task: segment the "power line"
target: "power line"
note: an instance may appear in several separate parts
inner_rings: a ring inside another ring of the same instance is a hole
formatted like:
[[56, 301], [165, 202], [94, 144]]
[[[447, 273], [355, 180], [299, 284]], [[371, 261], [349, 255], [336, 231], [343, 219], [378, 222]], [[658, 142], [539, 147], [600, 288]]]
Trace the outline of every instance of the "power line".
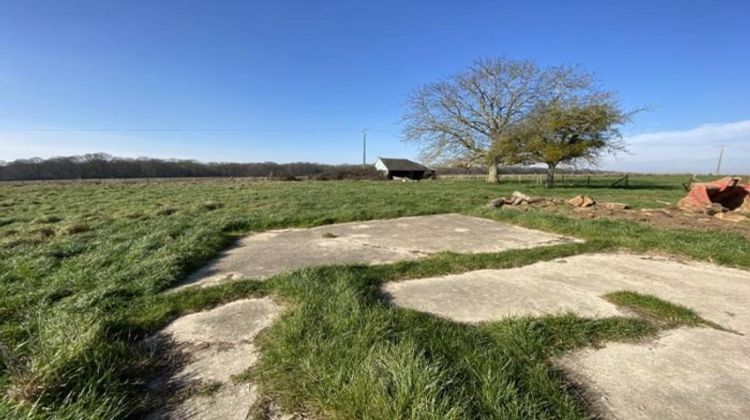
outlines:
[[[159, 127], [137, 128], [103, 127], [81, 127], [77, 128], [0, 128], [0, 132], [54, 132], [77, 131], [115, 132], [119, 131], [128, 132], [142, 132], [181, 131], [204, 131], [208, 132], [223, 131], [256, 131], [261, 132], [266, 131], [271, 132], [275, 131], [282, 132], [305, 132], [326, 131], [331, 132], [335, 131], [346, 132], [361, 132], [363, 129], [355, 128], [263, 128], [241, 127], [228, 128], [208, 127], [204, 128], [200, 127]], [[397, 133], [393, 130], [383, 129], [373, 129], [369, 131], [374, 131], [384, 133]]]
[[[361, 132], [361, 129], [351, 128], [251, 128], [247, 127], [225, 128], [200, 128], [162, 127], [138, 128], [100, 127], [93, 128], [89, 127], [83, 128], [0, 128], [0, 132]], [[385, 133], [397, 133], [397, 131], [385, 129], [370, 129], [369, 131]]]

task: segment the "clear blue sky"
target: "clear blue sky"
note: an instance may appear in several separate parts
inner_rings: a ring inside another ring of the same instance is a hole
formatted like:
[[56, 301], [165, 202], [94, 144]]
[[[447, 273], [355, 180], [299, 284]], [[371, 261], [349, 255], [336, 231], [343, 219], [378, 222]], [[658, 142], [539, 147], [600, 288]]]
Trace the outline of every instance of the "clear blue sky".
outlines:
[[[417, 86], [463, 69], [478, 57], [534, 58], [541, 64], [579, 64], [596, 73], [601, 85], [620, 92], [621, 102], [627, 109], [647, 105], [653, 108], [625, 128], [632, 154], [604, 163], [607, 168], [642, 170], [712, 171], [721, 143], [727, 146], [726, 170], [750, 173], [750, 3], [743, 1], [573, 1], [210, 1], [0, 0], [0, 161], [22, 157], [78, 154], [99, 151], [117, 155], [191, 158], [207, 161], [317, 161], [339, 163], [360, 161], [360, 128], [370, 128], [370, 155], [417, 157], [417, 148], [399, 141], [399, 121], [405, 97]], [[245, 131], [34, 131], [29, 129], [72, 129], [76, 128], [150, 129], [155, 128], [241, 128]]]

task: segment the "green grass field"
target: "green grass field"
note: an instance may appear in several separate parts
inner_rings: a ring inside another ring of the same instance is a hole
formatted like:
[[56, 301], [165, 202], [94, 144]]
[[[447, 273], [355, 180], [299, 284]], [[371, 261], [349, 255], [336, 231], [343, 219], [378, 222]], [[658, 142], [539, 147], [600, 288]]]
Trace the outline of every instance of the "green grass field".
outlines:
[[[649, 317], [594, 320], [573, 316], [511, 319], [469, 327], [387, 305], [378, 291], [383, 282], [491, 267], [510, 267], [579, 253], [619, 249], [677, 255], [747, 268], [750, 264], [750, 243], [738, 233], [662, 229], [625, 221], [573, 219], [536, 209], [525, 212], [486, 209], [487, 200], [519, 190], [529, 194], [562, 197], [586, 193], [601, 201], [622, 201], [636, 207], [661, 207], [682, 197], [686, 176], [631, 177], [629, 189], [608, 188], [611, 180], [598, 178], [587, 188], [585, 178], [569, 180], [551, 191], [530, 182], [487, 185], [477, 180], [449, 180], [414, 183], [366, 182], [272, 182], [212, 181], [148, 183], [79, 183], [0, 185], [0, 418], [137, 418], [152, 407], [144, 386], [161, 363], [139, 341], [178, 316], [248, 296], [271, 295], [294, 308], [263, 335], [260, 364], [248, 375], [282, 406], [338, 418], [583, 418], [588, 408], [548, 361], [550, 357], [571, 349], [608, 340], [632, 340], [680, 325], [703, 325], [688, 309], [673, 307], [650, 296], [624, 295], [613, 302], [647, 311]], [[586, 239], [587, 243], [561, 245], [540, 249], [476, 255], [441, 254], [424, 260], [369, 267], [345, 266], [307, 269], [259, 282], [250, 279], [200, 290], [186, 290], [168, 295], [160, 294], [230, 244], [238, 235], [275, 228], [312, 226], [348, 221], [451, 212], [470, 214]]]

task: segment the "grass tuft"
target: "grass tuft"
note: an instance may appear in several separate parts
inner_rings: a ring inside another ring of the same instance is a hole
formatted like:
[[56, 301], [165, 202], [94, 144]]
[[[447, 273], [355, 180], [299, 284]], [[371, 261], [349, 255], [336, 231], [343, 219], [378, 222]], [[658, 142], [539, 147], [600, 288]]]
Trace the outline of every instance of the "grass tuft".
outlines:
[[205, 210], [212, 211], [220, 208], [224, 206], [220, 203], [215, 201], [212, 201], [208, 200], [210, 201], [206, 201], [200, 206]]
[[30, 232], [30, 233], [37, 238], [42, 239], [47, 239], [52, 237], [56, 235], [56, 231], [54, 228], [48, 227], [44, 227], [42, 228], [35, 229]]
[[73, 235], [82, 233], [90, 231], [92, 229], [90, 225], [85, 223], [75, 223], [68, 226], [64, 229], [64, 232], [69, 235]]
[[221, 389], [222, 383], [218, 381], [211, 381], [206, 383], [201, 384], [195, 392], [195, 394], [201, 396], [205, 397], [209, 397], [217, 393]]
[[63, 218], [55, 215], [49, 215], [41, 217], [40, 217], [34, 220], [34, 223], [41, 224], [48, 224], [57, 223], [63, 220]]
[[160, 216], [168, 216], [173, 214], [177, 212], [178, 210], [179, 209], [173, 206], [163, 206], [156, 211], [156, 214]]
[[695, 327], [704, 326], [726, 331], [726, 329], [717, 324], [703, 318], [698, 315], [692, 310], [686, 307], [665, 301], [653, 295], [643, 294], [631, 291], [619, 291], [604, 295], [603, 297], [610, 302], [618, 306], [624, 307], [653, 322], [664, 328], [673, 328], [681, 326]]

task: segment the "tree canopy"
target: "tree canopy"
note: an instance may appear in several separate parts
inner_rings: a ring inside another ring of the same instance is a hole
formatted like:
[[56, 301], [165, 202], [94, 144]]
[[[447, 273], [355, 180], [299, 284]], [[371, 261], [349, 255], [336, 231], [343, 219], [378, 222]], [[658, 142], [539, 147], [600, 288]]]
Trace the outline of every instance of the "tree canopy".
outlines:
[[501, 141], [495, 144], [493, 154], [500, 157], [505, 164], [543, 164], [547, 166], [547, 186], [553, 186], [555, 171], [560, 164], [573, 165], [584, 163], [596, 165], [603, 154], [625, 150], [618, 127], [629, 120], [630, 115], [623, 112], [608, 95], [597, 95], [586, 99], [585, 103], [575, 101], [569, 102], [558, 100], [537, 107], [526, 120]]
[[488, 165], [488, 182], [497, 182], [497, 165], [519, 158], [524, 154], [516, 153], [511, 160], [501, 154], [508, 150], [502, 144], [507, 138], [516, 136], [534, 120], [538, 120], [539, 109], [545, 109], [556, 103], [590, 103], [597, 98], [607, 98], [611, 94], [601, 91], [595, 86], [592, 75], [578, 68], [565, 66], [541, 67], [532, 61], [496, 58], [478, 60], [465, 71], [416, 89], [408, 98], [404, 118], [404, 140], [417, 143], [422, 147], [422, 159], [433, 164], [448, 164], [452, 166]]

